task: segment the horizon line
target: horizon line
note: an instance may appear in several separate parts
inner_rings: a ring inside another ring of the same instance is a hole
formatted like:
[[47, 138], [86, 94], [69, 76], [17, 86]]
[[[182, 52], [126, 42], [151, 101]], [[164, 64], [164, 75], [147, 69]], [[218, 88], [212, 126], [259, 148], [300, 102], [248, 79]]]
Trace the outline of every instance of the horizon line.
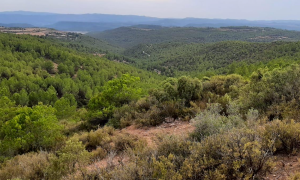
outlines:
[[[27, 14], [30, 15], [34, 15], [35, 12], [36, 13], [40, 13], [46, 15], [102, 15], [121, 16], [134, 16], [141, 17], [154, 18], [163, 20], [164, 19], [173, 19], [177, 20], [192, 19], [199, 19], [216, 20], [230, 20], [249, 21], [300, 21], [300, 19], [298, 20], [293, 20], [289, 19], [279, 20], [274, 19], [272, 20], [266, 20], [262, 19], [258, 20], [242, 19], [222, 18], [214, 18], [188, 17], [179, 18], [173, 17], [158, 17], [142, 15], [126, 14], [112, 14], [94, 13], [78, 13], [80, 14], [72, 13], [63, 13], [49, 12], [31, 11], [17, 10], [15, 11], [0, 11], [0, 15], [3, 14], [7, 13], [7, 14], [11, 13], [12, 14], [19, 15], [16, 13], [20, 12], [27, 13], [33, 13], [33, 14]], [[18, 14], [21, 15], [25, 15], [23, 14]]]

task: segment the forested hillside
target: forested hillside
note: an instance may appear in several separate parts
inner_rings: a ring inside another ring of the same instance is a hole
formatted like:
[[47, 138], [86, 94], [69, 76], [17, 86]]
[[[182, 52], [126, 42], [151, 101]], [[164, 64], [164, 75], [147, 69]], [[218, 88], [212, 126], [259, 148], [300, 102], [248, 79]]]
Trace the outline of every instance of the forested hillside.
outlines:
[[130, 62], [133, 66], [167, 76], [176, 77], [183, 75], [189, 75], [200, 78], [206, 76], [210, 76], [218, 74], [227, 74], [234, 73], [249, 77], [254, 71], [260, 68], [265, 67], [273, 68], [294, 62], [298, 61], [299, 53], [299, 44], [297, 41], [300, 37], [299, 32], [293, 31], [289, 31], [267, 28], [239, 27], [209, 28], [165, 28], [158, 26], [141, 25], [132, 27], [125, 27], [100, 33], [91, 33], [87, 35], [102, 39], [118, 47], [123, 47], [115, 54], [108, 53], [106, 57], [112, 60], [117, 59], [121, 61]]
[[[21, 36], [9, 34], [0, 34], [0, 47], [1, 55], [0, 60], [1, 88], [6, 90], [9, 94], [9, 97], [17, 102], [17, 105], [27, 105], [32, 106], [36, 105], [40, 102], [53, 105], [58, 98], [67, 97], [75, 103], [81, 106], [86, 104], [91, 97], [99, 92], [101, 88], [107, 81], [126, 73], [137, 75], [142, 78], [143, 88], [149, 83], [148, 87], [152, 86], [152, 83], [157, 81], [159, 77], [145, 71], [137, 69], [128, 65], [110, 61], [104, 58], [92, 55], [80, 53], [56, 43], [40, 38], [25, 35]], [[67, 46], [72, 46], [72, 43]]]
[[210, 44], [194, 43], [172, 43], [150, 44], [144, 44], [135, 46], [124, 51], [124, 56], [134, 60], [136, 66], [142, 68], [153, 71], [158, 71], [165, 75], [170, 76], [190, 75], [199, 77], [210, 76], [216, 74], [225, 74], [236, 73], [245, 76], [250, 76], [254, 70], [264, 67], [273, 67], [282, 66], [286, 63], [297, 62], [299, 58], [300, 46], [299, 42], [283, 42], [261, 43], [255, 43], [236, 41], [226, 41], [228, 42], [208, 43]]
[[[106, 51], [104, 47], [115, 48], [109, 44], [86, 37], [78, 37], [78, 41], [45, 37], [38, 37], [0, 33], [0, 179], [90, 180], [95, 179], [113, 180], [152, 179], [172, 180], [261, 179], [280, 168], [274, 168], [277, 162], [276, 157], [290, 157], [299, 155], [300, 147], [300, 87], [299, 42], [272, 42], [262, 43], [231, 41], [213, 43], [167, 42], [156, 44], [139, 45], [127, 49], [121, 54], [114, 54]], [[191, 131], [186, 133], [180, 124], [188, 126]], [[300, 170], [296, 165], [293, 173]], [[174, 77], [166, 78], [163, 74]], [[295, 174], [289, 174], [292, 179]], [[300, 175], [296, 174], [295, 179]]]
[[67, 33], [70, 34], [76, 37], [74, 38], [67, 38], [69, 37], [63, 38], [59, 38], [59, 39], [47, 36], [46, 38], [49, 40], [56, 42], [58, 44], [60, 44], [69, 48], [71, 48], [77, 51], [88, 53], [93, 53], [91, 54], [98, 53], [107, 54], [108, 52], [110, 53], [121, 54], [124, 50], [125, 49], [118, 46], [112, 45], [105, 41], [88, 36], [77, 33]]
[[189, 28], [171, 27], [159, 28], [159, 29], [155, 26], [150, 26], [146, 27], [140, 26], [135, 26], [131, 27], [123, 27], [103, 32], [89, 33], [90, 36], [100, 39], [104, 40], [110, 43], [124, 48], [129, 48], [141, 44], [155, 44], [169, 42], [201, 43], [217, 42], [235, 40], [253, 42], [262, 42], [285, 41], [295, 41], [300, 40], [300, 32], [296, 31], [291, 31], [268, 28], [244, 27], [235, 27], [213, 28]]

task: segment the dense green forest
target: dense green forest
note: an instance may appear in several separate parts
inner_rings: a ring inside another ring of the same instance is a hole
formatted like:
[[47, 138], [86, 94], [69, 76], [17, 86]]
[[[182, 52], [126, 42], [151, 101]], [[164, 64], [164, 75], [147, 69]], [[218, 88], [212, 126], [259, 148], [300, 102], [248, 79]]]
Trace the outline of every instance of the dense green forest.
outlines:
[[67, 37], [58, 39], [49, 37], [47, 35], [46, 39], [53, 41], [69, 48], [71, 48], [77, 51], [89, 53], [111, 53], [120, 54], [124, 49], [118, 46], [116, 46], [112, 45], [105, 41], [81, 34], [75, 33], [69, 33], [67, 34], [72, 36], [72, 38], [68, 38], [68, 35]]
[[296, 41], [300, 40], [300, 33], [297, 31], [292, 31], [282, 30], [270, 28], [246, 27], [235, 27], [213, 28], [189, 28], [171, 27], [159, 28], [156, 26], [134, 26], [132, 27], [123, 27], [112, 30], [102, 32], [88, 33], [90, 36], [107, 41], [111, 44], [125, 48], [129, 48], [141, 44], [156, 44], [170, 42], [200, 43], [205, 43], [236, 40], [252, 42], [262, 42], [285, 41]]
[[126, 27], [96, 34], [90, 33], [89, 35], [99, 38], [115, 45], [115, 46], [125, 48], [117, 53], [108, 53], [106, 57], [112, 60], [116, 60], [127, 62], [136, 67], [171, 77], [177, 77], [185, 75], [201, 78], [205, 76], [211, 76], [219, 74], [229, 74], [234, 73], [249, 77], [252, 73], [260, 68], [268, 67], [273, 68], [294, 62], [297, 62], [299, 54], [299, 44], [297, 41], [300, 36], [299, 32], [293, 31], [287, 31], [269, 28], [236, 27], [212, 28], [165, 28], [154, 26], [141, 25], [134, 27]]
[[[277, 155], [291, 156], [299, 153], [300, 135], [300, 83], [299, 42], [278, 42], [260, 43], [232, 41], [213, 43], [190, 43], [179, 42], [139, 45], [128, 49], [121, 54], [107, 53], [106, 43], [100, 46], [101, 41], [95, 41], [91, 38], [83, 37], [77, 41], [66, 39], [62, 40], [24, 35], [0, 34], [0, 179], [45, 179], [49, 180], [66, 179], [90, 180], [95, 179], [164, 179], [180, 180], [217, 179], [262, 179], [275, 167]], [[156, 145], [150, 145], [146, 140], [122, 131], [127, 127], [148, 128], [175, 122], [173, 121], [188, 122], [193, 127], [193, 131], [181, 136], [170, 136], [166, 134], [157, 137]], [[101, 58], [94, 52], [107, 54]], [[161, 75], [153, 72], [154, 69], [161, 71]], [[105, 165], [100, 164], [105, 161]]]
[[300, 47], [298, 42], [283, 42], [261, 43], [255, 43], [236, 41], [225, 41], [227, 42], [209, 43], [211, 44], [193, 43], [189, 44], [181, 43], [177, 43], [147, 44], [138, 45], [124, 51], [124, 55], [135, 62], [134, 63], [137, 67], [153, 71], [154, 70], [158, 70], [163, 74], [169, 76], [189, 75], [198, 77], [209, 76], [217, 74], [225, 74], [236, 73], [245, 76], [250, 76], [253, 72], [259, 68], [266, 67], [282, 66], [287, 61], [291, 62], [294, 61], [296, 62], [299, 58]]
[[[20, 93], [23, 89], [31, 97], [29, 101], [23, 105], [36, 105], [39, 101], [43, 102], [43, 94], [53, 90], [52, 94], [57, 94], [57, 97], [62, 97], [66, 95], [70, 95], [76, 99], [80, 104], [89, 99], [95, 94], [100, 91], [102, 86], [109, 80], [127, 73], [141, 77], [141, 86], [145, 88], [152, 86], [154, 82], [158, 81], [160, 77], [152, 73], [137, 69], [128, 65], [110, 61], [104, 58], [88, 54], [84, 54], [65, 47], [60, 44], [56, 44], [42, 38], [37, 38], [29, 36], [19, 36], [8, 34], [1, 34], [1, 43], [0, 47], [1, 55], [1, 87], [8, 90], [12, 97], [17, 97], [16, 93]], [[44, 101], [45, 104], [49, 104], [48, 101]]]

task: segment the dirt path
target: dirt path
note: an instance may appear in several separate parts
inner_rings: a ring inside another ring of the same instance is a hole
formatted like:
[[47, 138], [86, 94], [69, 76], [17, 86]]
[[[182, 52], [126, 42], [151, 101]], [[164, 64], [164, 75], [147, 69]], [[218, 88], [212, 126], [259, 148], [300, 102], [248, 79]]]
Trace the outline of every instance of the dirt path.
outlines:
[[[136, 136], [140, 139], [145, 139], [149, 147], [156, 147], [158, 143], [157, 140], [157, 136], [162, 135], [181, 135], [186, 136], [195, 129], [189, 122], [176, 121], [172, 123], [165, 123], [159, 126], [155, 127], [142, 128], [138, 128], [134, 126], [130, 126], [126, 128], [119, 131], [121, 133], [127, 133], [131, 135]], [[264, 178], [262, 179], [267, 180], [289, 180], [295, 173], [300, 172], [300, 152], [294, 156], [282, 155], [277, 155], [275, 161], [276, 165], [270, 174], [269, 174]], [[92, 170], [94, 171], [112, 165], [117, 165], [128, 162], [129, 158], [125, 156], [113, 154], [100, 161], [96, 161], [88, 167], [88, 170]]]
[[55, 73], [58, 73], [58, 64], [53, 62], [53, 65], [54, 69], [53, 69]]
[[290, 156], [286, 155], [279, 155], [275, 156], [276, 158], [275, 162], [276, 164], [271, 174], [270, 174], [265, 178], [263, 179], [268, 180], [287, 180], [291, 178], [295, 173], [300, 172], [300, 161], [299, 163], [300, 157], [300, 153], [297, 153], [299, 154], [292, 156], [291, 154]]
[[194, 127], [188, 122], [179, 121], [175, 121], [172, 123], [164, 123], [161, 125], [156, 127], [142, 128], [137, 128], [134, 126], [130, 126], [126, 128], [121, 130], [122, 133], [127, 133], [138, 137], [141, 139], [145, 139], [149, 147], [155, 147], [157, 144], [157, 136], [160, 135], [182, 135], [186, 136], [194, 130]]
[[[155, 127], [142, 128], [138, 128], [135, 126], [130, 126], [119, 131], [121, 133], [126, 133], [131, 135], [136, 136], [140, 139], [142, 139], [146, 140], [148, 146], [151, 147], [156, 147], [157, 145], [157, 136], [162, 135], [181, 135], [186, 136], [194, 130], [194, 127], [188, 122], [179, 121], [175, 121], [172, 123], [163, 123], [162, 125]], [[96, 170], [100, 168], [104, 168], [110, 165], [117, 165], [121, 163], [125, 163], [129, 161], [129, 158], [125, 156], [113, 154], [111, 155], [110, 155], [106, 158], [99, 161], [94, 162], [93, 164], [88, 167], [88, 170]]]

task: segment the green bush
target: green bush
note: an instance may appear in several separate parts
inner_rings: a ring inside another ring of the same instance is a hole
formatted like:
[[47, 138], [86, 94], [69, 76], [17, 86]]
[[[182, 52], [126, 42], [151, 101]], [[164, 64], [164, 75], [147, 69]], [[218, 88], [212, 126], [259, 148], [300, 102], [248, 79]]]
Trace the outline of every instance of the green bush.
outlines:
[[11, 156], [15, 155], [19, 153], [23, 153], [31, 151], [36, 151], [42, 149], [53, 149], [57, 148], [64, 138], [62, 134], [62, 126], [58, 124], [58, 121], [55, 115], [55, 109], [49, 106], [42, 105], [38, 105], [31, 108], [26, 107], [18, 109], [17, 113], [13, 118], [8, 120], [2, 124], [0, 124], [0, 148], [1, 156]]
[[49, 179], [58, 179], [76, 172], [80, 172], [82, 175], [86, 174], [86, 165], [89, 163], [91, 155], [85, 149], [84, 145], [82, 145], [82, 143], [75, 139], [70, 139], [72, 140], [68, 140], [63, 148], [56, 152], [57, 155], [54, 155], [50, 157], [50, 164], [48, 168], [47, 169], [47, 175]]
[[201, 112], [192, 120], [193, 124], [196, 128], [194, 132], [190, 135], [194, 138], [199, 141], [200, 141], [206, 137], [212, 135], [217, 134], [223, 131], [227, 131], [233, 128], [234, 127], [240, 127], [244, 126], [244, 121], [241, 115], [235, 111], [230, 110], [234, 107], [229, 107], [229, 112], [228, 110], [229, 115], [227, 116], [221, 114], [222, 108], [220, 104], [210, 104], [207, 109], [202, 112]]
[[64, 97], [60, 99], [55, 102], [54, 107], [56, 110], [56, 114], [57, 118], [62, 119], [67, 118], [75, 114], [76, 110], [76, 105], [72, 106], [71, 105], [69, 100], [64, 98]]

